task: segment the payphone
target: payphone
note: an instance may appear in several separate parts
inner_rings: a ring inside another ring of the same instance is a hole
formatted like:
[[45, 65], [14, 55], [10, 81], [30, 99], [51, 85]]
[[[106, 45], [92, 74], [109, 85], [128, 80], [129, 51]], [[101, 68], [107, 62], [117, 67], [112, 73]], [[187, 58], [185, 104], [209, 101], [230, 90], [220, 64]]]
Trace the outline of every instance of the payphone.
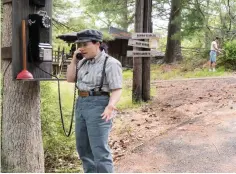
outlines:
[[39, 11], [38, 13], [34, 14], [29, 14], [28, 22], [29, 32], [28, 54], [28, 61], [31, 62], [39, 62], [52, 61], [52, 47], [50, 43], [50, 36], [51, 18], [47, 15], [46, 11]]

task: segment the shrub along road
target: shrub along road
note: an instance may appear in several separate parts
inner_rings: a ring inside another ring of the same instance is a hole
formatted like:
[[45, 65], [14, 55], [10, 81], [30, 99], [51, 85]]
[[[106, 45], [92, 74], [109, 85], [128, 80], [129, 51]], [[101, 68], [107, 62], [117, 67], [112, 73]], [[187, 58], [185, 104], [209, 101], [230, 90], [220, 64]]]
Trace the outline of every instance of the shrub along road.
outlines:
[[229, 77], [227, 78], [218, 78], [192, 80], [170, 81], [159, 81], [156, 83], [157, 89], [157, 94], [153, 99], [151, 103], [145, 105], [139, 110], [132, 110], [120, 113], [115, 120], [110, 141], [110, 144], [113, 150], [116, 172], [212, 172], [236, 172], [236, 77]]

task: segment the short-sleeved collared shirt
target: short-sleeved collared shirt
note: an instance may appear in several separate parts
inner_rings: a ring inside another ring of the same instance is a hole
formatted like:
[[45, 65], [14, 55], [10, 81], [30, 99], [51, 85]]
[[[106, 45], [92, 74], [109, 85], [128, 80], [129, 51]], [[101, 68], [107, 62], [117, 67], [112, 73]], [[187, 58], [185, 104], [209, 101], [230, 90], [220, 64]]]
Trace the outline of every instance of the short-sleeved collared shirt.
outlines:
[[101, 82], [102, 73], [104, 62], [106, 57], [108, 57], [106, 64], [105, 71], [105, 77], [103, 83], [102, 91], [109, 92], [114, 89], [118, 89], [122, 88], [122, 67], [120, 62], [116, 59], [110, 56], [103, 51], [97, 55], [93, 60], [88, 59], [87, 62], [85, 58], [80, 61], [79, 60], [78, 67], [77, 86], [79, 90], [85, 91], [89, 91], [99, 87]]

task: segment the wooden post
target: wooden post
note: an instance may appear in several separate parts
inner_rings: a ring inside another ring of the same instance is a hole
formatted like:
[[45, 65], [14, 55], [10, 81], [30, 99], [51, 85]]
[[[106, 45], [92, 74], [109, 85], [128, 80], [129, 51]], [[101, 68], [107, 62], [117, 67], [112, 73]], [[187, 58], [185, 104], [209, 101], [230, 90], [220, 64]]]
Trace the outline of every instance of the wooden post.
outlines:
[[62, 51], [62, 55], [61, 53], [62, 57], [61, 55], [62, 61], [62, 65], [65, 60], [65, 47], [63, 47]]
[[[139, 58], [133, 58], [133, 89], [132, 98], [133, 102], [140, 102], [142, 99], [142, 59], [141, 57]], [[135, 32], [143, 32], [143, 23], [144, 5], [144, 0], [136, 0], [135, 15]], [[140, 48], [134, 47], [133, 49], [134, 51], [141, 50]]]
[[[150, 57], [146, 57], [148, 58], [143, 58], [142, 65], [142, 98], [145, 102], [146, 101], [150, 100], [150, 61], [151, 63]], [[152, 8], [152, 0], [145, 0], [144, 3], [144, 13], [143, 28], [143, 32], [146, 33], [152, 33], [152, 24], [151, 20]], [[149, 48], [148, 51], [150, 50]]]
[[64, 55], [65, 51], [65, 47], [63, 47], [62, 51], [62, 55]]
[[60, 61], [60, 46], [58, 46], [57, 61], [58, 65]]
[[[150, 100], [150, 62], [151, 62], [150, 58], [143, 58], [139, 57], [141, 58], [133, 58], [133, 102], [140, 102], [141, 100], [146, 101]], [[135, 32], [140, 33], [152, 33], [152, 25], [151, 21], [152, 7], [152, 0], [136, 0], [135, 23]], [[136, 51], [141, 51], [145, 49], [141, 48], [134, 47], [133, 50]]]

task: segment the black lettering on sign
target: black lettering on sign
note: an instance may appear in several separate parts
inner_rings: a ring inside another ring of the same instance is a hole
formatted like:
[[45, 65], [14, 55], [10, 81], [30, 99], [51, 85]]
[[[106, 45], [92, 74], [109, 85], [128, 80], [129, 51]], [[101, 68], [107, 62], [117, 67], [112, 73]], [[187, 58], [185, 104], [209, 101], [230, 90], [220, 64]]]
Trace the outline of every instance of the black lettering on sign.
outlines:
[[144, 37], [146, 35], [142, 34], [137, 34], [138, 37]]

